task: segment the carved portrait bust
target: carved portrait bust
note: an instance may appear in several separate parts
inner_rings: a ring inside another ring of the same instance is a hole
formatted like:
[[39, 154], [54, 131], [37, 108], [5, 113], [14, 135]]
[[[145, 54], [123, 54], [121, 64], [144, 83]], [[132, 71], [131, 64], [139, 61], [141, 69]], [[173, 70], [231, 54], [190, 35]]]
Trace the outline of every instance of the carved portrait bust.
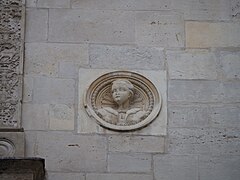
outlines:
[[160, 110], [161, 106], [161, 97], [153, 84], [147, 79], [139, 74], [133, 72], [125, 71], [116, 71], [104, 75], [98, 78], [92, 83], [87, 91], [85, 99], [85, 107], [89, 115], [95, 118], [100, 125], [107, 128], [114, 130], [132, 130], [141, 128], [145, 126], [151, 122], [158, 114]]

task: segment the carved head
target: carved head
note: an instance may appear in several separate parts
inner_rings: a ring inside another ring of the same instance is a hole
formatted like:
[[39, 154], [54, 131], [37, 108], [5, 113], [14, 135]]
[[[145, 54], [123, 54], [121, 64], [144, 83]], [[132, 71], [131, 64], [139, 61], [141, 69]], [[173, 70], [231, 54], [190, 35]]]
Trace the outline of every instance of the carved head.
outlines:
[[123, 79], [118, 79], [112, 82], [112, 96], [114, 101], [119, 105], [120, 105], [128, 101], [132, 97], [133, 97], [134, 90], [134, 86], [133, 85], [130, 81]]

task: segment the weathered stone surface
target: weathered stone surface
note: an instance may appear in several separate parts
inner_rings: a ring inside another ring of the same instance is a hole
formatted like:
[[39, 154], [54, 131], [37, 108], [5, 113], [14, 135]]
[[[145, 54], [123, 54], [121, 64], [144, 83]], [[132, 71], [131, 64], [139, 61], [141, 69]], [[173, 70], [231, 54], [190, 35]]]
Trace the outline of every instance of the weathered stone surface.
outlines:
[[[51, 43], [26, 43], [25, 60], [25, 74], [35, 74], [51, 76], [58, 76], [58, 72], [62, 78], [65, 74], [67, 78], [68, 77], [69, 77], [63, 70], [61, 66], [62, 63], [72, 62], [76, 64], [75, 66], [84, 65], [88, 64], [89, 60], [88, 55], [88, 47], [87, 45], [79, 44], [73, 44]], [[60, 71], [59, 68], [59, 62], [60, 64]]]
[[198, 180], [198, 170], [197, 172], [198, 164], [198, 160], [197, 156], [184, 156], [164, 155], [155, 155], [157, 156], [153, 156], [154, 162], [154, 174], [156, 179], [159, 180], [176, 180], [174, 179], [183, 180]]
[[27, 131], [26, 129], [25, 134], [25, 157], [34, 157], [35, 155], [35, 151], [37, 147], [37, 132], [35, 131]]
[[152, 175], [140, 174], [99, 174], [93, 173], [95, 174], [87, 174], [86, 176], [86, 180], [114, 180], [112, 179], [117, 180], [153, 180], [153, 176]]
[[75, 81], [71, 79], [61, 79], [55, 78], [39, 77], [35, 77], [34, 80], [34, 87], [33, 94], [34, 94], [33, 98], [33, 102], [39, 103], [58, 104], [58, 103], [63, 104], [73, 104], [74, 102], [75, 88]]
[[209, 79], [209, 80], [218, 78], [217, 77], [216, 64], [216, 59], [214, 54], [204, 50], [197, 50], [193, 51], [168, 51], [167, 54], [167, 60], [169, 71], [169, 75], [171, 79]]
[[232, 13], [232, 17], [236, 17], [239, 18], [240, 16], [240, 1], [238, 0], [231, 0], [231, 7]]
[[159, 69], [163, 70], [164, 68], [164, 62], [165, 62], [163, 50], [162, 48], [157, 48], [153, 47], [153, 48], [134, 46], [111, 46], [95, 45], [91, 45], [90, 48], [90, 63], [91, 67], [96, 68], [103, 68], [110, 69], [108, 68], [117, 69], [149, 69], [153, 70], [155, 69]]
[[210, 115], [210, 123], [212, 127], [216, 127], [221, 128], [225, 127], [230, 128], [240, 128], [240, 121], [239, 123], [240, 117], [240, 105], [220, 105], [218, 106], [213, 106], [209, 109]]
[[[148, 126], [136, 131], [131, 132], [125, 132], [125, 134], [146, 135], [166, 136], [167, 132], [166, 133], [167, 121], [167, 106], [166, 83], [165, 85], [166, 79], [166, 73], [163, 71], [147, 71], [137, 70], [136, 73], [140, 73], [152, 82], [156, 87], [161, 94], [162, 98], [162, 106], [161, 111], [158, 117], [150, 124]], [[84, 103], [79, 103], [78, 110], [78, 133], [89, 133], [112, 134], [119, 134], [119, 132], [116, 132], [105, 129], [98, 125], [95, 120], [90, 118], [87, 113], [84, 107]], [[79, 102], [84, 102], [85, 93], [87, 89], [90, 85], [96, 78], [101, 76], [106, 73], [112, 72], [114, 70], [106, 69], [80, 69], [79, 72], [79, 98]], [[158, 85], [161, 84], [161, 86]]]
[[48, 129], [49, 117], [49, 105], [47, 104], [37, 104], [23, 103], [22, 108], [22, 124], [25, 130], [46, 130]]
[[240, 23], [238, 22], [200, 22], [188, 21], [185, 23], [186, 37], [186, 44], [187, 48], [200, 48], [219, 47], [240, 47]]
[[59, 77], [64, 78], [70, 78], [74, 79], [75, 78], [77, 79], [79, 67], [79, 64], [78, 64], [74, 62], [59, 62], [59, 69], [58, 73]]
[[90, 0], [86, 1], [80, 0], [73, 0], [72, 3], [72, 8], [91, 9], [89, 10], [96, 9], [110, 9], [117, 10], [115, 9], [130, 10], [165, 10], [170, 8], [170, 1], [166, 0], [150, 0], [152, 1], [146, 0], [120, 0], [122, 1], [116, 0], [102, 0], [100, 4], [98, 0]]
[[208, 127], [209, 125], [210, 114], [209, 113], [209, 108], [208, 106], [200, 105], [202, 106], [194, 105], [169, 105], [168, 108], [168, 117], [169, 117], [168, 121], [169, 127]]
[[23, 102], [31, 102], [33, 98], [33, 93], [32, 95], [33, 89], [33, 78], [29, 76], [24, 75], [26, 76], [24, 76], [23, 93]]
[[9, 0], [1, 0], [0, 3], [0, 129], [9, 128], [21, 128], [21, 113], [22, 91], [22, 87], [23, 59], [24, 39], [25, 17], [25, 2], [22, 0], [11, 1]]
[[169, 101], [177, 101], [196, 102], [214, 102], [221, 101], [223, 97], [224, 96], [220, 94], [223, 92], [223, 88], [221, 83], [214, 81], [183, 81], [171, 80], [173, 81], [169, 81], [168, 92], [169, 97], [168, 98]]
[[74, 107], [70, 105], [69, 106], [67, 105], [61, 104], [57, 104], [55, 105], [50, 105], [49, 116], [50, 114], [50, 120], [49, 125], [51, 130], [74, 130]]
[[51, 9], [49, 16], [49, 41], [60, 42], [79, 42], [112, 43], [118, 44], [125, 43], [133, 43], [135, 39], [134, 31], [134, 16], [133, 12], [127, 11], [97, 11], [99, 10], [91, 11], [83, 10], [57, 9]]
[[[6, 157], [24, 157], [25, 147], [24, 132], [0, 132], [0, 156], [1, 158]], [[1, 163], [0, 162], [2, 168], [2, 161]]]
[[240, 133], [239, 129], [225, 129], [221, 128], [223, 129], [213, 129], [211, 139], [212, 137], [211, 146], [211, 150], [212, 154], [217, 155], [238, 155], [239, 157], [240, 153]]
[[50, 180], [85, 180], [85, 175], [82, 173], [54, 173], [50, 172], [49, 174], [48, 172], [47, 179]]
[[70, 8], [70, 0], [37, 0], [37, 7], [40, 8]]
[[106, 138], [101, 136], [83, 136], [73, 135], [72, 133], [62, 132], [37, 132], [37, 147], [35, 150], [35, 156], [44, 157], [46, 158], [46, 169], [50, 171], [61, 172], [77, 172], [81, 171], [94, 172], [106, 172], [106, 160], [107, 156], [106, 151]]
[[181, 15], [172, 13], [170, 14], [159, 12], [137, 12], [136, 15], [136, 25], [135, 29], [136, 33], [136, 43], [142, 45], [152, 46], [169, 47], [183, 47], [184, 45], [184, 23], [183, 19]]
[[184, 19], [187, 20], [229, 20], [231, 17], [230, 1], [228, 0], [199, 0], [171, 0], [171, 8], [172, 8], [181, 12], [184, 13]]
[[25, 0], [26, 2], [26, 7], [36, 7], [37, 0]]
[[184, 155], [193, 154], [209, 154], [211, 151], [211, 146], [210, 148], [211, 142], [211, 133], [212, 133], [211, 129], [207, 128], [170, 128], [168, 129], [169, 133], [169, 148], [168, 150], [170, 154]]
[[220, 54], [220, 64], [221, 68], [223, 71], [224, 77], [228, 79], [240, 79], [240, 52], [234, 52], [222, 51]]
[[200, 156], [199, 159], [199, 177], [200, 179], [209, 180], [216, 180], [223, 179], [234, 180], [239, 179], [240, 175], [240, 170], [239, 172], [240, 166], [240, 157], [238, 156]]
[[32, 8], [26, 10], [26, 29], [27, 29], [25, 37], [25, 41], [28, 42], [43, 42], [47, 40], [48, 26], [48, 10], [46, 9], [36, 9]]
[[111, 172], [151, 172], [151, 159], [152, 159], [150, 154], [132, 154], [134, 153], [129, 154], [111, 153], [108, 156], [108, 171]]
[[109, 151], [112, 152], [138, 152], [159, 153], [163, 153], [165, 144], [164, 137], [150, 136], [131, 136], [123, 135], [121, 136], [110, 136], [108, 139], [109, 147]]
[[223, 99], [224, 101], [233, 102], [240, 102], [240, 81], [233, 82], [229, 81], [224, 83], [223, 84], [223, 95], [224, 95]]

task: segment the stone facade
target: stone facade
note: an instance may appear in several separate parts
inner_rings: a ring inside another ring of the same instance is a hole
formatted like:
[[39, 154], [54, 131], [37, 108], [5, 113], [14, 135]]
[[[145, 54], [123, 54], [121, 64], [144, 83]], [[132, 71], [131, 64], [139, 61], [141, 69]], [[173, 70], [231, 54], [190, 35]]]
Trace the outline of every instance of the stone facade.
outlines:
[[[237, 180], [240, 176], [240, 34], [240, 0], [100, 0], [26, 0], [26, 24], [23, 101], [22, 112], [22, 124], [26, 134], [26, 157], [35, 156], [45, 158], [48, 180], [161, 180]], [[165, 112], [168, 116], [167, 125], [162, 129], [153, 123], [143, 129], [131, 132], [112, 132], [89, 121], [84, 121], [90, 119], [85, 112], [83, 100], [83, 93], [91, 82], [101, 74], [96, 69], [106, 72], [110, 72], [114, 70], [126, 70], [138, 72], [166, 72], [166, 87], [161, 87], [162, 76], [155, 75], [156, 82], [160, 81], [159, 88], [165, 88], [166, 105]]]

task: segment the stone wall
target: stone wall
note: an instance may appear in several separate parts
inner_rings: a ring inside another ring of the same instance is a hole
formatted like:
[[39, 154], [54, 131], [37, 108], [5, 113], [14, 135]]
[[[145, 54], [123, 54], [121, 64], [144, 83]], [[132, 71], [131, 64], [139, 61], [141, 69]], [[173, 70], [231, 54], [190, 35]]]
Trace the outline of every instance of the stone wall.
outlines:
[[[26, 0], [26, 23], [25, 46], [24, 81], [22, 116], [22, 121], [26, 134], [26, 157], [36, 156], [45, 158], [47, 171], [49, 180], [203, 180], [237, 180], [240, 176], [240, 39], [240, 0], [66, 0]], [[167, 71], [168, 87], [168, 134], [163, 155], [158, 144], [162, 140], [160, 136], [99, 133], [79, 133], [77, 121], [78, 111], [78, 68], [118, 69]]]

